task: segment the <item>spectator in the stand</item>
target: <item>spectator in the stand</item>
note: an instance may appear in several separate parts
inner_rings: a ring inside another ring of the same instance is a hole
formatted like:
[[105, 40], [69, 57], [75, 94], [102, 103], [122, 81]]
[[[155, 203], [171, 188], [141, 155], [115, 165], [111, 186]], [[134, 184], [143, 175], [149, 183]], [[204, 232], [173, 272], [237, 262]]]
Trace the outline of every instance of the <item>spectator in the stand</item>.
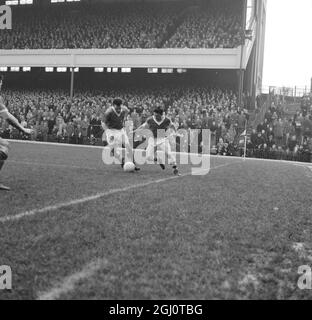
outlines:
[[[279, 99], [271, 93], [270, 97], [273, 101], [265, 115], [264, 121], [257, 125], [257, 129], [252, 132], [248, 146], [249, 152], [250, 155], [262, 157], [263, 153], [257, 151], [261, 143], [267, 147], [267, 157], [275, 159], [294, 160], [299, 161], [312, 162], [312, 155], [310, 145], [310, 139], [312, 131], [312, 124], [311, 120], [312, 112], [309, 108], [304, 107], [304, 111], [296, 113], [294, 117], [288, 118], [286, 113], [284, 111], [282, 103], [283, 99]], [[312, 104], [312, 99], [305, 97], [303, 99], [305, 104]], [[263, 135], [263, 130], [265, 131], [265, 135]], [[255, 137], [256, 132], [259, 134]]]
[[48, 131], [49, 133], [48, 123], [47, 121], [43, 121], [41, 125], [41, 128], [40, 129], [43, 141], [46, 142], [48, 141]]
[[269, 135], [269, 137], [267, 143], [268, 148], [271, 149], [276, 145], [276, 143], [274, 139], [273, 135]]
[[245, 129], [246, 122], [246, 118], [244, 114], [240, 111], [239, 110], [237, 120], [238, 134], [241, 134]]
[[81, 122], [81, 132], [82, 140], [82, 144], [86, 144], [88, 140], [88, 128], [89, 126], [88, 119], [86, 116]]
[[297, 139], [296, 135], [294, 135], [290, 138], [290, 142], [289, 140], [287, 147], [288, 145], [288, 149], [292, 152], [294, 152], [296, 149], [298, 145]]
[[67, 142], [70, 143], [74, 143], [74, 129], [75, 131], [74, 125], [72, 121], [69, 121], [67, 124], [66, 128], [66, 132]]
[[307, 141], [307, 149], [312, 155], [312, 137], [310, 138], [308, 138]]
[[252, 129], [252, 132], [250, 138], [250, 147], [251, 149], [255, 149], [257, 146], [257, 138], [258, 136], [257, 131], [256, 129]]
[[312, 123], [311, 118], [312, 116], [307, 114], [303, 120], [302, 121], [302, 131], [304, 136], [307, 137], [312, 137]]
[[283, 144], [286, 145], [287, 145], [290, 137], [292, 135], [295, 133], [294, 128], [292, 124], [292, 119], [289, 119], [289, 120], [285, 122], [284, 130], [283, 134], [284, 136], [284, 140]]
[[266, 129], [265, 128], [264, 122], [260, 122], [262, 123], [258, 124], [257, 128], [257, 132], [263, 132], [261, 131]]
[[302, 120], [300, 116], [298, 115], [297, 114], [294, 118], [294, 123], [295, 133], [298, 138], [298, 140], [301, 140], [302, 134], [302, 124], [301, 120]]
[[54, 117], [50, 115], [50, 117], [48, 119], [48, 130], [49, 128], [48, 134], [51, 135], [54, 127], [56, 123], [55, 119], [52, 118]]
[[276, 123], [275, 122], [274, 129], [274, 137], [278, 146], [282, 146], [283, 142], [284, 130], [283, 122], [281, 118], [280, 117]]

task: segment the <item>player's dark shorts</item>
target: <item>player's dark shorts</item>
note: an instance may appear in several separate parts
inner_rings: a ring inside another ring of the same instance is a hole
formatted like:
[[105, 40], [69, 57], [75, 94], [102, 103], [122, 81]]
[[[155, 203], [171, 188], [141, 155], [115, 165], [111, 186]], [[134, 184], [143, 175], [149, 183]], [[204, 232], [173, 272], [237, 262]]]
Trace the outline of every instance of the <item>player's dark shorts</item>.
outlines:
[[8, 146], [9, 148], [9, 143], [7, 141], [0, 138], [0, 161], [3, 161], [7, 160], [8, 156], [8, 150], [9, 152]]

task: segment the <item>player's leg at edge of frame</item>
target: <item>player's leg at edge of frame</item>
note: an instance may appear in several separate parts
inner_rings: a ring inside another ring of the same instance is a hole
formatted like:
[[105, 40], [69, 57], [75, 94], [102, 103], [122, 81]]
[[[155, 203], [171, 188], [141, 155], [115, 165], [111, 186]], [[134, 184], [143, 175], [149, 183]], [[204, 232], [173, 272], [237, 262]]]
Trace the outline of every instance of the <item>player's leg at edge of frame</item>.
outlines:
[[[4, 166], [5, 160], [7, 160], [8, 156], [8, 143], [3, 140], [0, 137], [0, 172], [3, 166]], [[10, 188], [0, 183], [0, 190], [5, 191], [10, 191]]]

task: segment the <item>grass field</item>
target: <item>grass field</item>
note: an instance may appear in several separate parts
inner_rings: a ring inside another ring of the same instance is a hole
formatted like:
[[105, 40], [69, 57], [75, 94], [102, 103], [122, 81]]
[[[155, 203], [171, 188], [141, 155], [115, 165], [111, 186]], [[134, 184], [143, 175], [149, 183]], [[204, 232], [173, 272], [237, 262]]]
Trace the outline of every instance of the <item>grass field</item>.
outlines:
[[211, 172], [204, 176], [189, 176], [190, 167], [182, 167], [183, 177], [173, 177], [170, 168], [163, 172], [158, 166], [144, 166], [138, 174], [126, 174], [117, 166], [106, 166], [101, 162], [101, 149], [37, 144], [28, 144], [13, 142], [9, 159], [0, 175], [2, 182], [11, 186], [12, 192], [0, 192], [0, 265], [10, 265], [13, 273], [13, 291], [0, 291], [0, 299], [312, 299], [311, 291], [300, 291], [297, 287], [298, 267], [302, 265], [312, 265], [312, 171], [308, 166], [280, 162], [211, 157]]

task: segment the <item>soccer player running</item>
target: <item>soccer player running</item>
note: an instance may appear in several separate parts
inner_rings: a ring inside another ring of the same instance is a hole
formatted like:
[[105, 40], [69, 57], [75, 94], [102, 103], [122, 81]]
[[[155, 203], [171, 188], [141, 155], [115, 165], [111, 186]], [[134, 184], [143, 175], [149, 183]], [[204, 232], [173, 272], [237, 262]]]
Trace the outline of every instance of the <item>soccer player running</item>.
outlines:
[[[20, 131], [27, 135], [33, 134], [33, 130], [31, 129], [24, 128], [13, 115], [9, 112], [4, 103], [3, 99], [0, 94], [0, 119], [1, 118], [9, 122], [9, 123]], [[1, 138], [0, 139], [0, 172], [8, 157], [9, 143], [5, 140]], [[10, 189], [9, 187], [5, 186], [0, 183], [0, 190], [9, 191]], [[0, 92], [1, 94], [1, 90], [3, 82], [3, 76], [0, 75]]]
[[[146, 122], [133, 132], [137, 132], [146, 129], [150, 131], [152, 135], [148, 140], [148, 145], [146, 151], [147, 161], [153, 161], [159, 164], [162, 169], [165, 170], [165, 166], [161, 159], [158, 157], [157, 152], [159, 150], [164, 152], [167, 157], [169, 161], [169, 165], [172, 165], [174, 175], [180, 176], [176, 161], [176, 157], [172, 152], [169, 140], [170, 135], [167, 133], [172, 130], [176, 133], [176, 128], [170, 119], [166, 115], [165, 117], [164, 111], [161, 107], [157, 107], [154, 111], [154, 115], [146, 120]], [[156, 155], [154, 154], [156, 150]]]
[[[130, 159], [133, 159], [133, 151], [128, 138], [126, 131], [124, 127], [125, 120], [129, 112], [129, 109], [123, 105], [123, 101], [118, 98], [113, 101], [113, 106], [107, 110], [104, 116], [104, 128], [107, 140], [108, 145], [111, 151], [111, 155], [117, 159], [121, 162], [121, 166], [123, 167], [125, 163], [125, 158], [122, 154], [121, 148], [124, 146], [128, 154]], [[134, 170], [139, 172], [140, 168], [136, 166]]]

